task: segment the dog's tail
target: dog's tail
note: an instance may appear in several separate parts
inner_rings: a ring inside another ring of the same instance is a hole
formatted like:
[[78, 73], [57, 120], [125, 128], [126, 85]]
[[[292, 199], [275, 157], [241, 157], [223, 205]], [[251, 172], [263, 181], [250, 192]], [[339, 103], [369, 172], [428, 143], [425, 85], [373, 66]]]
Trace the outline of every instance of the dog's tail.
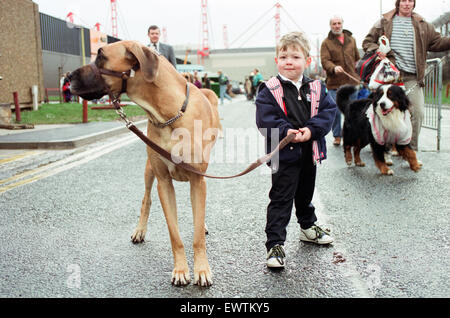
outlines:
[[337, 91], [336, 96], [336, 103], [339, 110], [346, 116], [348, 115], [349, 109], [350, 100], [350, 96], [356, 92], [356, 90], [355, 86], [350, 85], [346, 85], [344, 86], [343, 86]]

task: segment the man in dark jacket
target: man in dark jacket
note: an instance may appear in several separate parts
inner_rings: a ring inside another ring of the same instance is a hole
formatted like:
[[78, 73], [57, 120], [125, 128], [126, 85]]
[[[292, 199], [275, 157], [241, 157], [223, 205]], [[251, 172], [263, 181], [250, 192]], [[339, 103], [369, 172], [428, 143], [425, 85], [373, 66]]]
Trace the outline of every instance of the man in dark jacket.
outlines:
[[160, 53], [176, 68], [176, 60], [173, 48], [171, 45], [166, 44], [162, 43], [159, 41], [160, 35], [160, 30], [158, 26], [154, 25], [153, 25], [149, 27], [148, 32], [148, 36], [150, 40], [150, 44], [148, 44], [148, 47], [150, 47], [154, 49]]
[[[320, 54], [321, 56], [321, 63], [327, 74], [326, 84], [330, 94], [335, 101], [336, 97], [336, 92], [339, 87], [343, 85], [348, 84], [358, 86], [359, 82], [345, 74], [344, 71], [353, 77], [359, 79], [359, 77], [355, 71], [355, 67], [356, 63], [360, 58], [355, 39], [352, 36], [351, 32], [343, 29], [343, 20], [340, 16], [335, 16], [330, 19], [330, 31], [327, 38], [322, 42]], [[332, 131], [335, 139], [334, 142], [335, 145], [340, 145], [341, 139], [341, 113], [337, 110], [333, 125]], [[352, 95], [351, 99], [356, 99], [358, 92]]]

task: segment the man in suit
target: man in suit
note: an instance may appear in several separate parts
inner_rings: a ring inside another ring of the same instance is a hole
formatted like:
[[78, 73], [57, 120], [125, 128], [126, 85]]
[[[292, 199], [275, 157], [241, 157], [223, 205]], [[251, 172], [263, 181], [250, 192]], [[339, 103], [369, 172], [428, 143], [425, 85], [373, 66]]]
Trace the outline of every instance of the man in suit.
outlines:
[[170, 61], [172, 65], [176, 68], [176, 59], [174, 53], [173, 47], [167, 44], [166, 44], [159, 42], [160, 35], [160, 31], [159, 27], [155, 25], [151, 25], [148, 30], [148, 35], [150, 40], [150, 44], [147, 46], [153, 48], [159, 52]]

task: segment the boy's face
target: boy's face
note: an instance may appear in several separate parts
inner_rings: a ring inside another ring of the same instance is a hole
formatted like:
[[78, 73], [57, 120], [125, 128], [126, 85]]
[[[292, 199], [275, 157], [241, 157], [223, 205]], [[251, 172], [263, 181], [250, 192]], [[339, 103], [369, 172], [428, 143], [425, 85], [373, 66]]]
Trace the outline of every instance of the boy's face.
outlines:
[[296, 46], [288, 46], [286, 50], [280, 50], [277, 57], [275, 59], [279, 73], [285, 77], [295, 82], [297, 82], [311, 62], [310, 57], [306, 58], [303, 50]]

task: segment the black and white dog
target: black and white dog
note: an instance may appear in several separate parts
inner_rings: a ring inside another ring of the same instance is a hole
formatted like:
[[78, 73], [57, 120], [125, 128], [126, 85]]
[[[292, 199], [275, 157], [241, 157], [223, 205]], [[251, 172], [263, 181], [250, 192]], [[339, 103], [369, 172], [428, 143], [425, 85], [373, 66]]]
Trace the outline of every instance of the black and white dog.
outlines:
[[416, 172], [420, 170], [421, 166], [418, 162], [415, 151], [410, 146], [412, 128], [409, 110], [409, 101], [403, 89], [395, 85], [390, 84], [381, 86], [366, 99], [362, 99], [353, 101], [349, 100], [350, 95], [357, 91], [355, 87], [350, 85], [344, 86], [338, 90], [336, 100], [338, 108], [345, 115], [343, 130], [344, 149], [346, 164], [352, 165], [352, 157], [351, 148], [353, 148], [354, 160], [356, 166], [366, 166], [360, 157], [360, 152], [366, 145], [370, 143], [372, 150], [375, 163], [383, 175], [393, 175], [393, 170], [388, 167], [385, 158], [386, 153], [390, 150], [392, 146], [395, 146], [400, 156], [407, 160], [411, 169]]

